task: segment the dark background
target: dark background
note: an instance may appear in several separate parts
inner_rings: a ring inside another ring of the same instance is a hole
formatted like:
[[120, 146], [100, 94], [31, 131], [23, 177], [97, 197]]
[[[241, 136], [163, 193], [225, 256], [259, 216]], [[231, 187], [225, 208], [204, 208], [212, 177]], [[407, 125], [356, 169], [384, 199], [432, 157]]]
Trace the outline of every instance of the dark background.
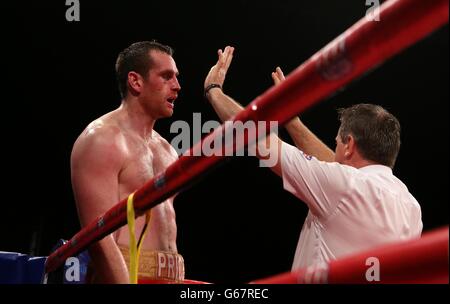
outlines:
[[[114, 63], [118, 53], [134, 41], [155, 39], [174, 48], [182, 89], [173, 118], [159, 121], [155, 129], [169, 140], [177, 134], [169, 134], [170, 123], [178, 119], [192, 123], [192, 113], [201, 111], [203, 120], [219, 120], [202, 97], [203, 79], [215, 61], [217, 49], [231, 44], [237, 49], [225, 85], [225, 91], [245, 105], [273, 85], [269, 74], [279, 64], [287, 74], [362, 17], [367, 9], [364, 0], [340, 1], [222, 1], [218, 2], [158, 1], [81, 1], [81, 22], [67, 22], [65, 18], [65, 0], [55, 1], [20, 1], [16, 6], [2, 10], [5, 17], [2, 69], [4, 75], [2, 101], [2, 207], [0, 226], [0, 250], [47, 255], [59, 238], [69, 239], [80, 229], [70, 183], [69, 159], [73, 142], [88, 123], [101, 115], [118, 107], [120, 100], [114, 73]], [[307, 211], [304, 204], [282, 189], [282, 181], [265, 168], [259, 168], [256, 158], [236, 157], [190, 189], [180, 194], [175, 201], [178, 226], [178, 247], [186, 262], [187, 278], [215, 282], [244, 282], [290, 270], [299, 234]], [[449, 180], [448, 172], [449, 98], [448, 26], [446, 26], [301, 115], [303, 121], [332, 148], [338, 127], [336, 109], [356, 103], [369, 102], [382, 105], [398, 117], [402, 125], [402, 147], [394, 173], [405, 183], [422, 206], [424, 232], [448, 224]]]

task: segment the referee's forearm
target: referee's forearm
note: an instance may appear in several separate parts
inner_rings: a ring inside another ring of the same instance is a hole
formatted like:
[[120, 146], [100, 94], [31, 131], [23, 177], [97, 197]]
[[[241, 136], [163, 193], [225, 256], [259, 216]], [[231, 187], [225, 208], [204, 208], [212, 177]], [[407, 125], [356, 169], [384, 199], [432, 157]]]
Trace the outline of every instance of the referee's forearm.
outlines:
[[333, 162], [334, 160], [334, 152], [327, 146], [313, 133], [304, 125], [298, 117], [295, 117], [285, 125], [286, 129], [297, 147], [299, 149], [308, 154], [313, 156], [322, 161]]
[[240, 112], [244, 109], [240, 104], [235, 101], [230, 97], [224, 93], [219, 89], [212, 89], [208, 94], [208, 99], [217, 114], [222, 121], [230, 120]]

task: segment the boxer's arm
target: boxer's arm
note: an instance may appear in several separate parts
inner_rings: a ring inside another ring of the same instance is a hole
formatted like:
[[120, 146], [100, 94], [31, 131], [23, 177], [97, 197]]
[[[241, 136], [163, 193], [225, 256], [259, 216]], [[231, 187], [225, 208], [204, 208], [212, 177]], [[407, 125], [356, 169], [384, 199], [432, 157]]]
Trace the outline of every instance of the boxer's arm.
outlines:
[[[295, 117], [285, 124], [285, 127], [295, 144], [297, 148], [308, 154], [313, 156], [320, 160], [330, 162], [334, 162], [335, 160], [334, 152], [326, 145], [312, 132], [304, 125], [298, 117]], [[286, 79], [281, 69], [282, 68], [277, 67], [275, 71], [271, 75], [275, 85], [277, 85]]]
[[[118, 176], [124, 160], [124, 155], [121, 150], [120, 143], [116, 132], [99, 128], [90, 134], [82, 134], [75, 144], [71, 157], [71, 172], [72, 184], [78, 211], [80, 222], [82, 227], [86, 226], [108, 210], [119, 201], [119, 193]], [[99, 279], [101, 283], [129, 283], [128, 271], [123, 257], [114, 239], [112, 233], [101, 240], [95, 243], [88, 249], [95, 268], [96, 280]]]

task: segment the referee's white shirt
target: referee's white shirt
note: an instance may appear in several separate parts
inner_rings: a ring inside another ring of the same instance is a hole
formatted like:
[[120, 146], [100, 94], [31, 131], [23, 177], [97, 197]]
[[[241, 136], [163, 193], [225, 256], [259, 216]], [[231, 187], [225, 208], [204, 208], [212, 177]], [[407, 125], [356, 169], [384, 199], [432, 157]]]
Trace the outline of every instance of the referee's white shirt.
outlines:
[[295, 254], [292, 270], [305, 267], [319, 263], [323, 263], [385, 243], [420, 237], [423, 228], [420, 205], [400, 180], [394, 176], [390, 168], [382, 165], [371, 165], [358, 169], [350, 166], [333, 163], [323, 162], [305, 154], [294, 146], [283, 142], [281, 150], [281, 160], [283, 187], [308, 205], [309, 211], [302, 229]]

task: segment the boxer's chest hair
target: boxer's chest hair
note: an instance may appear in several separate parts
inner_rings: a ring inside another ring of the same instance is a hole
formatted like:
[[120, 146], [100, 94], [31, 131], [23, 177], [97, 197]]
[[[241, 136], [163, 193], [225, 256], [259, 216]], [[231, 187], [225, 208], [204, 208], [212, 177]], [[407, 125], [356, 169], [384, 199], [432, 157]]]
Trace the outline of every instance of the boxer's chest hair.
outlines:
[[129, 147], [130, 154], [122, 174], [122, 182], [134, 187], [137, 188], [141, 187], [147, 181], [164, 170], [178, 158], [172, 153], [168, 144], [157, 138], [153, 140], [136, 142], [134, 140]]

